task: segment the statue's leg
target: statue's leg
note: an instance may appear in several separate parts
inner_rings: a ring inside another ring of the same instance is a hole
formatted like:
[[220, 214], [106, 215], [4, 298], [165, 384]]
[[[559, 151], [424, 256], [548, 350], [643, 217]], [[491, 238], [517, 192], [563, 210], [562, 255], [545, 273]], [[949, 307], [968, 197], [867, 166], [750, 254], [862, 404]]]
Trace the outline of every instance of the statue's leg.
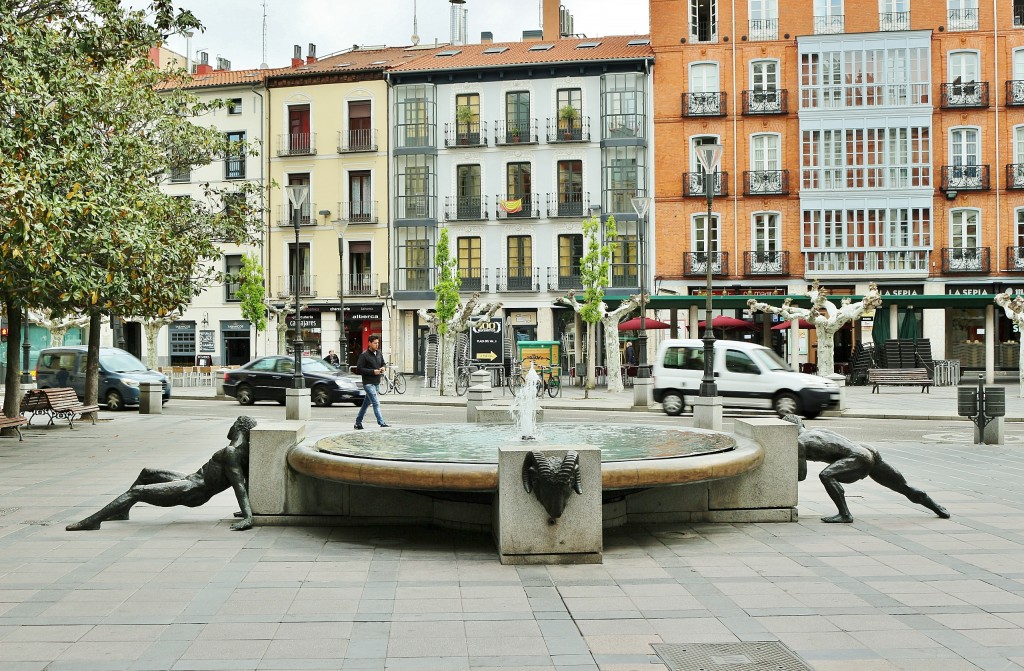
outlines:
[[105, 506], [99, 511], [80, 521], [66, 526], [66, 531], [89, 530], [98, 530], [103, 521], [127, 519], [128, 512], [133, 505], [138, 502], [137, 496], [134, 488], [122, 494]]
[[933, 511], [941, 518], [948, 519], [951, 515], [946, 509], [935, 502], [928, 494], [909, 485], [903, 475], [879, 456], [870, 474], [871, 478], [880, 484], [907, 497], [908, 499]]
[[193, 507], [201, 505], [210, 499], [218, 490], [207, 488], [204, 483], [185, 479], [178, 479], [168, 482], [162, 482], [151, 484], [134, 486], [99, 511], [77, 523], [66, 526], [69, 531], [98, 529], [103, 521], [122, 519], [131, 507], [140, 502], [161, 507], [170, 507], [181, 505]]
[[868, 467], [860, 458], [853, 456], [835, 461], [820, 472], [819, 477], [826, 491], [838, 509], [838, 514], [830, 517], [823, 517], [822, 521], [828, 523], [851, 523], [853, 519], [846, 502], [844, 489], [840, 482], [850, 483], [858, 481], [867, 475]]
[[[187, 474], [168, 470], [144, 468], [134, 482], [132, 488], [141, 485], [164, 483], [185, 478]], [[124, 508], [123, 512], [108, 517], [107, 520], [125, 521], [129, 519], [130, 507], [139, 501], [136, 501]]]

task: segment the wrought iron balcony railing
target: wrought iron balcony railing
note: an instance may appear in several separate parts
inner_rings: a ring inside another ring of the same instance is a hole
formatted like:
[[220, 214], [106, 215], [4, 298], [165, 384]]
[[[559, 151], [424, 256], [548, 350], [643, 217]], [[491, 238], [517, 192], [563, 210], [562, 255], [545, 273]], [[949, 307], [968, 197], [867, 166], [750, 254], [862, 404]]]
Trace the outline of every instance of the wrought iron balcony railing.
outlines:
[[343, 278], [345, 283], [343, 287], [344, 295], [349, 296], [371, 296], [375, 295], [378, 287], [377, 280], [378, 274], [369, 272], [361, 273], [350, 273], [344, 276], [339, 276], [339, 283]]
[[788, 92], [784, 89], [775, 89], [773, 90], [743, 90], [742, 95], [742, 114], [747, 115], [784, 114], [788, 112]]
[[486, 122], [458, 122], [445, 124], [445, 147], [478, 147], [487, 145], [487, 133]]
[[292, 208], [279, 205], [278, 210], [277, 223], [279, 227], [293, 227], [297, 224], [300, 226], [313, 226], [317, 225], [316, 214], [318, 211], [315, 203], [306, 203], [300, 208]]
[[[703, 171], [683, 173], [683, 177], [682, 181], [684, 197], [695, 197], [706, 196], [706, 179]], [[714, 172], [712, 177], [713, 181], [714, 197], [728, 196], [728, 172]]]
[[1024, 189], [1024, 163], [1008, 164], [1006, 167], [1006, 180], [1005, 189]]
[[555, 291], [560, 292], [572, 290], [579, 290], [583, 288], [580, 270], [578, 266], [570, 267], [550, 267], [548, 270], [548, 280], [547, 285], [548, 291]]
[[494, 133], [494, 141], [495, 145], [527, 144], [535, 144], [539, 142], [537, 131], [537, 119], [530, 119], [530, 120], [519, 122], [508, 120], [500, 120], [495, 122]]
[[[684, 267], [683, 272], [684, 276], [706, 276], [708, 268], [709, 254], [705, 252], [683, 252]], [[712, 252], [710, 255], [711, 271], [713, 275], [719, 275], [726, 276], [729, 274], [728, 265], [728, 252]]]
[[246, 157], [237, 155], [226, 155], [224, 162], [224, 180], [246, 179]]
[[814, 34], [840, 34], [844, 32], [845, 28], [844, 15], [823, 15], [814, 17]]
[[352, 224], [369, 224], [378, 223], [378, 205], [377, 201], [347, 201], [338, 204], [339, 218]]
[[755, 19], [749, 21], [749, 28], [748, 37], [750, 41], [778, 40], [778, 18], [773, 19]]
[[528, 219], [540, 217], [539, 208], [540, 197], [535, 194], [512, 195], [498, 194], [496, 198], [496, 206], [495, 211], [496, 219]]
[[590, 142], [590, 116], [585, 116], [571, 121], [559, 118], [548, 118], [547, 123], [547, 143], [553, 143]]
[[1020, 272], [1024, 271], [1024, 246], [1009, 246], [1007, 249], [1007, 253], [1006, 270]]
[[745, 251], [744, 256], [744, 268], [743, 272], [745, 276], [784, 275], [789, 275], [789, 251]]
[[744, 188], [743, 192], [744, 196], [773, 195], [785, 195], [789, 193], [788, 170], [777, 170], [775, 171], [744, 171]]
[[990, 249], [986, 247], [960, 247], [956, 248], [942, 248], [942, 272], [947, 273], [988, 273], [990, 266]]
[[445, 201], [445, 215], [447, 220], [488, 220], [488, 215], [486, 198], [482, 196], [462, 196], [454, 197], [448, 196]]
[[682, 94], [682, 117], [710, 117], [726, 115], [726, 92], [687, 92]]
[[969, 9], [948, 9], [947, 30], [951, 32], [962, 31], [977, 30], [979, 25], [979, 11], [976, 7]]
[[537, 292], [541, 291], [540, 282], [540, 270], [536, 267], [522, 267], [496, 268], [496, 292]]
[[879, 14], [879, 31], [901, 31], [910, 30], [910, 11], [902, 12], [883, 12]]
[[338, 131], [338, 153], [372, 152], [378, 150], [377, 137], [377, 129], [349, 129], [348, 131]]
[[[318, 294], [314, 288], [318, 277], [314, 275], [303, 275], [298, 278], [299, 296], [314, 297]], [[278, 276], [278, 290], [277, 295], [281, 297], [294, 296], [295, 292], [296, 280], [295, 276]]]
[[461, 266], [458, 270], [460, 281], [460, 292], [481, 292], [485, 293], [489, 291], [487, 279], [487, 270], [477, 266], [466, 268]]
[[1024, 80], [1011, 80], [1006, 82], [1006, 106], [1024, 106]]
[[590, 202], [589, 192], [576, 193], [571, 192], [567, 193], [549, 193], [547, 196], [547, 216], [550, 218], [562, 217], [581, 218], [588, 215], [588, 210]]
[[825, 275], [838, 275], [917, 274], [925, 276], [929, 273], [929, 249], [915, 249], [888, 250], [874, 249], [861, 249], [846, 251], [804, 251], [805, 273], [815, 273]]
[[989, 106], [989, 82], [969, 82], [967, 83], [942, 83], [940, 104], [941, 108], [983, 108]]
[[279, 157], [288, 156], [313, 155], [317, 154], [316, 147], [316, 133], [287, 133], [279, 135], [279, 145], [277, 154]]
[[965, 165], [953, 166], [943, 165], [940, 191], [973, 191], [988, 190], [990, 186], [988, 165]]

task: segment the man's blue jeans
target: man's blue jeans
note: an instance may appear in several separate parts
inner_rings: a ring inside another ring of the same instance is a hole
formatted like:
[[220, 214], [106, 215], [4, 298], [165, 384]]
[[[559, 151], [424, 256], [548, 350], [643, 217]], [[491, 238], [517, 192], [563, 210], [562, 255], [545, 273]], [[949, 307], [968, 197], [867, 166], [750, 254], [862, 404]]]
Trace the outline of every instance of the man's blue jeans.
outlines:
[[386, 423], [380, 412], [379, 401], [379, 389], [377, 384], [364, 384], [365, 396], [361, 407], [356, 417], [355, 424], [361, 425], [367, 410], [371, 405], [378, 424], [382, 425]]

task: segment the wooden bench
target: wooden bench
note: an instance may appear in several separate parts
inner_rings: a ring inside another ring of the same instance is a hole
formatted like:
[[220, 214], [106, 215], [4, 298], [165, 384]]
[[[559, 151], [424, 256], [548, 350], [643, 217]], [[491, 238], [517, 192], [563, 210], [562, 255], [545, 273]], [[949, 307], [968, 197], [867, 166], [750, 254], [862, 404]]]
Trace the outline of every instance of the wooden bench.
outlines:
[[87, 413], [92, 413], [92, 424], [96, 423], [96, 414], [100, 408], [96, 405], [88, 406], [80, 403], [73, 388], [48, 388], [42, 389], [29, 390], [22, 399], [21, 412], [32, 412], [28, 419], [29, 424], [36, 414], [49, 415], [49, 425], [54, 424], [54, 419], [59, 418], [67, 419], [72, 429], [75, 415], [83, 415]]
[[922, 393], [929, 392], [934, 382], [929, 376], [926, 368], [890, 369], [875, 368], [867, 371], [869, 384], [873, 385], [872, 393], [879, 393], [880, 385], [895, 386], [920, 386]]
[[28, 421], [24, 416], [20, 415], [13, 417], [8, 417], [0, 412], [0, 429], [11, 428], [15, 429], [19, 437], [19, 441], [23, 441], [23, 436], [20, 429], [21, 425], [28, 423]]

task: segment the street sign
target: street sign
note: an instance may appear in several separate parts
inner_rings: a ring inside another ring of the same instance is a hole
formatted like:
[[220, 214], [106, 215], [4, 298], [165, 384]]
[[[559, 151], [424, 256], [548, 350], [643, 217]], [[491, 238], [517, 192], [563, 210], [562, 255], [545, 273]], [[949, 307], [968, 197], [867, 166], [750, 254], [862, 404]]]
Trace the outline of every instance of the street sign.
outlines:
[[503, 330], [501, 317], [490, 317], [492, 318], [472, 322], [470, 328], [470, 358], [474, 360], [486, 361], [490, 363], [503, 360]]

